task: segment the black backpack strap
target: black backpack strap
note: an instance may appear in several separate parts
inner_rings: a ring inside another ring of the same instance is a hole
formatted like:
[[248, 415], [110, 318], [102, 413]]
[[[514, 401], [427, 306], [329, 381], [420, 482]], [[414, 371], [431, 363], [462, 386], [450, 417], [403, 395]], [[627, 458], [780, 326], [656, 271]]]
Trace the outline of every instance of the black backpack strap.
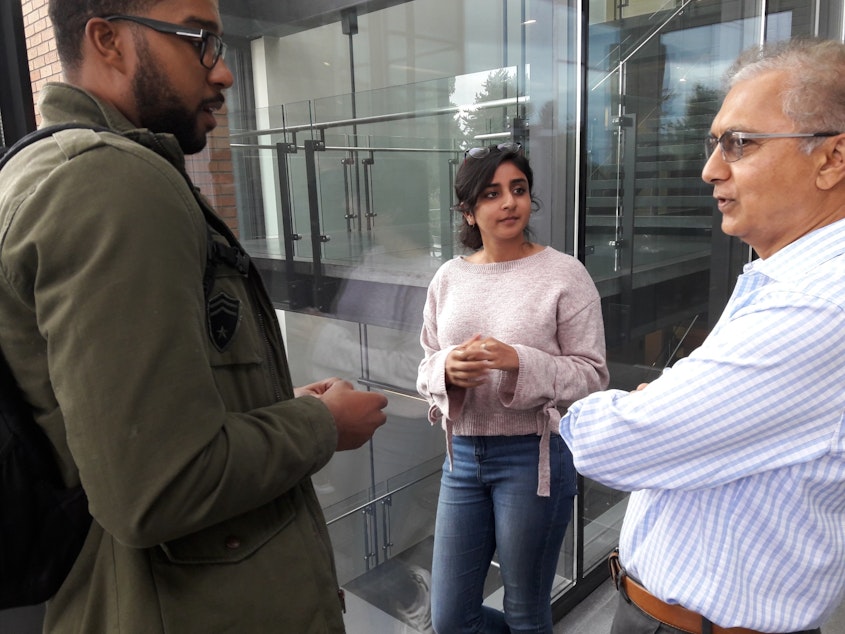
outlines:
[[[203, 277], [203, 289], [206, 300], [208, 300], [213, 289], [217, 265], [222, 262], [235, 269], [242, 275], [246, 276], [249, 272], [250, 257], [237, 242], [228, 244], [223, 243], [214, 239], [214, 233], [206, 215], [207, 243], [207, 254], [206, 265]], [[228, 235], [223, 237], [228, 239]], [[199, 201], [201, 206], [203, 202]]]
[[16, 154], [24, 148], [44, 138], [51, 136], [57, 132], [69, 129], [89, 129], [100, 132], [111, 131], [110, 129], [102, 126], [77, 122], [68, 122], [57, 124], [38, 129], [29, 133], [20, 139], [11, 146], [3, 149], [2, 154], [0, 154], [0, 169]]

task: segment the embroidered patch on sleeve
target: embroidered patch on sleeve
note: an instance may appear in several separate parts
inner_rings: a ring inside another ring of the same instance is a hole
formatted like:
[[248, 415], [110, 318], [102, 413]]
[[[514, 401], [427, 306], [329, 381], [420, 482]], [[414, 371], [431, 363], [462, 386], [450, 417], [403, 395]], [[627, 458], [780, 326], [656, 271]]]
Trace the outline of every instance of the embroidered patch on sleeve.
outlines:
[[218, 351], [223, 352], [229, 348], [236, 334], [241, 318], [241, 300], [236, 299], [221, 291], [208, 301], [207, 314], [209, 334], [212, 343]]

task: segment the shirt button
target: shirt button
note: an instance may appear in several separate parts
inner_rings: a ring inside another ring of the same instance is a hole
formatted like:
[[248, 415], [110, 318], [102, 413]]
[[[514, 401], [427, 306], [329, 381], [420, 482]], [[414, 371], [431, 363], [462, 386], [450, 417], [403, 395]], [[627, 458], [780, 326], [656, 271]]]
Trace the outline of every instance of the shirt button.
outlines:
[[235, 536], [228, 536], [225, 541], [225, 547], [230, 550], [235, 550], [241, 547], [241, 540]]

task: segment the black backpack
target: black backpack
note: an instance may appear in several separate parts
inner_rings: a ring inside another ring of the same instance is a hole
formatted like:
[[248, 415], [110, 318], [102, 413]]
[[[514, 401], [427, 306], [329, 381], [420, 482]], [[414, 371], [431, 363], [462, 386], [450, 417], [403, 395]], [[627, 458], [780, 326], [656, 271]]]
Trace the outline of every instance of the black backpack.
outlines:
[[[41, 427], [35, 422], [30, 408], [23, 398], [6, 360], [0, 352], [0, 609], [40, 604], [53, 596], [61, 586], [79, 554], [89, 530], [92, 519], [88, 511], [88, 500], [81, 485], [69, 489], [64, 486], [50, 442]], [[225, 262], [246, 275], [249, 268], [249, 258], [220, 220], [210, 216], [205, 205], [201, 203], [207, 221], [226, 236], [231, 245], [225, 245], [213, 240], [210, 227], [208, 234], [208, 256], [203, 282], [206, 301], [212, 289], [214, 269], [218, 262]], [[104, 132], [106, 128], [76, 123], [66, 123], [43, 128], [29, 134], [7, 149], [0, 147], [0, 168], [21, 149], [60, 130], [75, 128], [87, 128]]]
[[[5, 358], [0, 353], [0, 609], [39, 604], [53, 596], [63, 582], [76, 559], [86, 537], [91, 523], [86, 495], [81, 486], [68, 489], [63, 484], [50, 443], [41, 427], [35, 423], [29, 406], [23, 398]], [[59, 130], [75, 127], [91, 127], [78, 124], [62, 124], [41, 129], [27, 135], [9, 148], [0, 150], [0, 168], [22, 148]]]
[[35, 423], [28, 405], [23, 399], [6, 361], [0, 356], [0, 514], [0, 609], [41, 603], [53, 596], [63, 582], [75, 561], [86, 537], [91, 523], [86, 495], [81, 486], [65, 489], [54, 457], [52, 447], [41, 427]]

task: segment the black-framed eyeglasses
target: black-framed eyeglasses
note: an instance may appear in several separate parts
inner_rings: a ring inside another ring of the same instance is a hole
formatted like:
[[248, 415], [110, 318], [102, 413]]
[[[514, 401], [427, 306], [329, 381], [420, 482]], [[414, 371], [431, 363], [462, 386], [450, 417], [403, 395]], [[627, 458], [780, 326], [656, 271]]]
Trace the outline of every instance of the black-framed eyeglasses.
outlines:
[[113, 15], [103, 18], [108, 21], [124, 20], [142, 25], [161, 33], [176, 35], [189, 40], [198, 49], [201, 65], [210, 70], [213, 69], [219, 60], [224, 57], [227, 46], [219, 35], [204, 29], [196, 29], [180, 25], [143, 17], [128, 15]]
[[792, 133], [755, 133], [727, 130], [719, 138], [709, 134], [705, 139], [705, 155], [708, 160], [717, 147], [720, 147], [722, 157], [725, 162], [735, 162], [743, 158], [743, 151], [747, 144], [745, 141], [761, 139], [800, 138], [827, 137], [837, 136], [840, 132]]
[[515, 142], [505, 142], [494, 146], [484, 146], [471, 148], [465, 151], [464, 156], [465, 161], [468, 157], [479, 159], [488, 156], [493, 148], [497, 149], [499, 152], [507, 154], [518, 154], [522, 149], [521, 143]]

